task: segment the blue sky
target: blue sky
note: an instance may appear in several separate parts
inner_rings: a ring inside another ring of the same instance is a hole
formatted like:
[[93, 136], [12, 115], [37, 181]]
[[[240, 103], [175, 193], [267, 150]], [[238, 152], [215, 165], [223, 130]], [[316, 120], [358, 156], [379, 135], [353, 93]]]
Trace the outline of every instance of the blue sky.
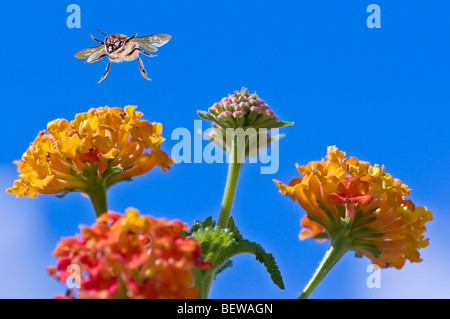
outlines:
[[[338, 1], [256, 1], [130, 1], [125, 2], [105, 1], [75, 1], [81, 7], [81, 29], [69, 29], [66, 24], [68, 1], [22, 4], [13, 1], [2, 4], [1, 26], [5, 49], [0, 51], [2, 81], [0, 98], [3, 111], [2, 155], [0, 159], [0, 186], [4, 189], [12, 184], [17, 175], [12, 161], [19, 158], [40, 130], [55, 118], [71, 118], [91, 107], [137, 105], [146, 120], [162, 122], [164, 129], [163, 149], [169, 152], [177, 142], [170, 139], [171, 132], [178, 127], [188, 128], [193, 135], [197, 109], [205, 110], [224, 96], [245, 86], [259, 94], [282, 120], [293, 121], [295, 125], [280, 130], [287, 135], [280, 142], [280, 167], [275, 175], [260, 175], [258, 163], [243, 166], [232, 213], [243, 234], [249, 239], [260, 243], [275, 255], [284, 277], [286, 288], [283, 292], [272, 284], [263, 267], [250, 256], [237, 256], [233, 267], [219, 276], [212, 290], [212, 298], [294, 298], [307, 282], [327, 248], [326, 244], [298, 240], [299, 222], [304, 213], [298, 205], [279, 193], [272, 179], [288, 182], [296, 175], [295, 163], [302, 164], [325, 157], [327, 146], [333, 145], [362, 160], [386, 165], [386, 171], [412, 188], [412, 199], [417, 205], [426, 206], [434, 213], [435, 220], [429, 225], [430, 246], [422, 251], [424, 261], [419, 264], [408, 264], [401, 270], [383, 270], [381, 289], [369, 289], [366, 285], [368, 259], [356, 259], [348, 253], [313, 294], [312, 298], [450, 297], [448, 266], [450, 261], [447, 226], [450, 221], [448, 212], [449, 174], [450, 29], [448, 1]], [[50, 256], [61, 237], [75, 235], [80, 224], [92, 224], [95, 217], [89, 201], [77, 193], [61, 199], [48, 195], [28, 200], [0, 192], [0, 298], [49, 298], [64, 291], [64, 287], [46, 275], [45, 268], [56, 261]], [[109, 190], [109, 209], [122, 212], [128, 207], [135, 207], [145, 214], [188, 222], [212, 215], [217, 218], [227, 170], [226, 164], [203, 164], [177, 164], [166, 174], [155, 170], [131, 183], [122, 183]], [[96, 28], [108, 33], [138, 34], [168, 33], [174, 37], [154, 58], [142, 57], [151, 82], [141, 78], [136, 61], [112, 65], [110, 73], [101, 84], [97, 84], [105, 69], [107, 60], [88, 65], [74, 58], [75, 53], [97, 43], [90, 39], [90, 33], [102, 39]], [[366, 8], [371, 2], [381, 6], [381, 29], [368, 29]]]

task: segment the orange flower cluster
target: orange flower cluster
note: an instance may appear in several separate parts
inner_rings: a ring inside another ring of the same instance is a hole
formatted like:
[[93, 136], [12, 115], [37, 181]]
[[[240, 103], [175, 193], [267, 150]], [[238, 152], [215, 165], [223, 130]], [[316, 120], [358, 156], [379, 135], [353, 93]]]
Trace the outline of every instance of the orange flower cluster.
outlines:
[[58, 258], [57, 266], [48, 268], [49, 274], [56, 278], [62, 283], [66, 283], [67, 279], [72, 273], [67, 271], [68, 266], [74, 264], [79, 266], [82, 273], [78, 298], [144, 298], [148, 299], [191, 298], [197, 298], [197, 289], [194, 285], [193, 268], [206, 268], [211, 266], [202, 260], [200, 243], [192, 238], [186, 238], [179, 234], [182, 230], [187, 230], [187, 226], [178, 221], [170, 221], [141, 216], [136, 210], [130, 209], [123, 215], [112, 212], [105, 213], [97, 219], [97, 223], [90, 227], [82, 227], [81, 238], [77, 236], [63, 239], [58, 245], [53, 255]]
[[344, 158], [345, 154], [334, 146], [328, 148], [328, 155], [319, 162], [311, 162], [305, 166], [298, 167], [299, 172], [303, 177], [295, 178], [287, 185], [275, 180], [282, 193], [290, 196], [300, 204], [307, 214], [302, 219], [303, 228], [300, 234], [300, 239], [311, 237], [321, 240], [334, 238], [345, 231], [348, 238], [348, 248], [366, 256], [380, 266], [402, 268], [407, 259], [413, 262], [421, 262], [418, 249], [428, 246], [428, 240], [423, 236], [426, 230], [425, 224], [432, 219], [432, 213], [423, 207], [416, 207], [412, 201], [406, 198], [410, 193], [410, 189], [399, 180], [384, 172], [384, 166], [374, 165], [361, 161], [354, 157]]
[[[106, 188], [120, 181], [144, 174], [157, 165], [165, 171], [173, 162], [166, 153], [160, 150], [160, 144], [165, 140], [161, 135], [163, 126], [159, 123], [150, 123], [141, 119], [143, 113], [135, 111], [136, 106], [127, 106], [123, 109], [116, 107], [112, 108], [106, 107], [94, 108], [85, 113], [77, 114], [74, 120], [70, 122], [64, 119], [57, 119], [49, 123], [47, 127], [48, 133], [41, 131], [29, 148], [23, 155], [22, 160], [14, 162], [18, 165], [19, 179], [7, 191], [20, 197], [24, 196], [35, 197], [38, 193], [45, 194], [55, 194], [75, 191], [88, 192], [90, 185], [101, 182]], [[152, 153], [144, 153], [145, 149], [150, 149]]]

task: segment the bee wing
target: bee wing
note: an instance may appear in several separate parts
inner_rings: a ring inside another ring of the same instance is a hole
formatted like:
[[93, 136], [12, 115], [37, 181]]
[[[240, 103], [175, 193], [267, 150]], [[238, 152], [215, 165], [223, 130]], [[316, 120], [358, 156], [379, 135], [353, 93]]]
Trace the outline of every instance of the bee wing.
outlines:
[[133, 39], [136, 42], [146, 50], [152, 52], [156, 52], [158, 49], [155, 47], [159, 47], [165, 44], [172, 38], [170, 35], [164, 34], [156, 34], [152, 35]]
[[99, 45], [101, 46], [92, 47], [85, 49], [75, 54], [75, 57], [79, 59], [84, 59], [88, 58], [88, 60], [86, 62], [88, 63], [95, 59], [104, 54], [106, 54], [106, 51], [104, 45]]

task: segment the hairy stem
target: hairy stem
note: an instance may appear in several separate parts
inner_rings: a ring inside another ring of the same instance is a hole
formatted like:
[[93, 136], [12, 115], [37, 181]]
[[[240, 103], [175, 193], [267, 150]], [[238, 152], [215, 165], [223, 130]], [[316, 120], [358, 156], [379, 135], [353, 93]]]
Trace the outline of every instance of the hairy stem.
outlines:
[[305, 287], [302, 292], [298, 297], [298, 299], [307, 299], [329, 272], [336, 264], [347, 251], [348, 250], [345, 239], [340, 239], [339, 235], [331, 244], [324, 257], [318, 267], [316, 271], [309, 282]]

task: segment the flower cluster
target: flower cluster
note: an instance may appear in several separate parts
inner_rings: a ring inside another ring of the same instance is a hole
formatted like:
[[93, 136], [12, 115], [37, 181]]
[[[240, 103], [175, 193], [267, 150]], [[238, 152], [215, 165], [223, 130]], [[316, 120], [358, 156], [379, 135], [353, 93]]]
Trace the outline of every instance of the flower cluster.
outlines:
[[198, 111], [199, 116], [216, 124], [220, 128], [241, 128], [245, 129], [250, 127], [255, 128], [264, 128], [268, 129], [280, 127], [291, 124], [292, 123], [280, 122], [278, 118], [264, 101], [258, 97], [256, 93], [250, 94], [247, 88], [243, 88], [240, 92], [236, 91], [232, 94], [225, 97], [219, 102], [214, 103], [208, 110], [209, 112]]
[[272, 136], [266, 131], [294, 124], [290, 122], [280, 121], [270, 108], [256, 93], [250, 94], [247, 88], [243, 87], [240, 92], [236, 91], [232, 94], [225, 97], [219, 102], [214, 103], [207, 111], [197, 111], [200, 117], [213, 123], [212, 128], [202, 134], [207, 138], [223, 149], [228, 153], [231, 153], [232, 143], [235, 137], [238, 139], [237, 143], [243, 143], [246, 157], [259, 156], [259, 151], [268, 147], [275, 141], [283, 137], [279, 135]]
[[97, 223], [90, 227], [82, 227], [81, 238], [77, 236], [63, 239], [58, 245], [53, 254], [58, 260], [56, 267], [49, 267], [48, 272], [62, 283], [66, 282], [71, 273], [66, 271], [69, 265], [78, 265], [82, 274], [78, 294], [79, 298], [184, 298], [197, 298], [197, 289], [194, 285], [193, 270], [210, 267], [209, 263], [202, 261], [200, 243], [194, 239], [182, 236], [180, 232], [187, 230], [187, 226], [178, 221], [170, 221], [142, 216], [135, 210], [129, 209], [125, 215], [112, 212], [105, 213], [97, 219]]
[[361, 161], [354, 157], [344, 158], [345, 154], [333, 146], [328, 148], [328, 155], [319, 162], [311, 162], [305, 166], [298, 167], [299, 173], [304, 176], [292, 179], [288, 186], [276, 180], [282, 194], [290, 195], [293, 200], [297, 200], [307, 214], [303, 217], [302, 222], [303, 229], [300, 234], [300, 239], [311, 237], [321, 240], [328, 239], [333, 239], [345, 232], [348, 248], [366, 256], [380, 266], [401, 268], [407, 259], [413, 262], [421, 261], [418, 249], [428, 246], [428, 240], [423, 236], [426, 230], [425, 224], [432, 219], [432, 213], [423, 207], [416, 207], [410, 199], [405, 198], [411, 193], [407, 186], [384, 171], [384, 166], [374, 165]]
[[[88, 193], [91, 186], [100, 182], [106, 189], [117, 182], [130, 179], [135, 176], [141, 175], [149, 171], [158, 164], [164, 171], [174, 162], [159, 148], [164, 139], [161, 135], [163, 126], [159, 123], [150, 123], [141, 119], [143, 113], [135, 111], [136, 106], [127, 106], [123, 109], [116, 107], [112, 108], [106, 107], [94, 108], [85, 113], [77, 114], [74, 120], [70, 122], [65, 119], [57, 119], [47, 124], [47, 132], [41, 131], [29, 148], [23, 155], [21, 160], [14, 162], [18, 165], [19, 179], [6, 191], [19, 197], [24, 196], [35, 197], [38, 193], [45, 194], [54, 194], [78, 191]], [[151, 149], [151, 153], [143, 152], [147, 149]]]

